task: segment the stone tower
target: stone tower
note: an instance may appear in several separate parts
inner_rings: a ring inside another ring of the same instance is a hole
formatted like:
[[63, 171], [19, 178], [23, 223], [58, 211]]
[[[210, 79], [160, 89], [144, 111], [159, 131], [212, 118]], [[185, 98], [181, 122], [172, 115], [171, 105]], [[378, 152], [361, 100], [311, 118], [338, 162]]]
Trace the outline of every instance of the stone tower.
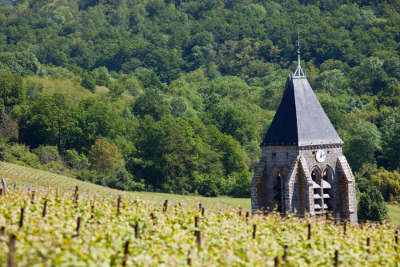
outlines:
[[348, 221], [353, 225], [357, 224], [355, 180], [348, 163], [342, 152], [343, 142], [334, 128], [315, 95], [300, 65], [300, 52], [298, 47], [298, 63], [296, 71], [288, 77], [284, 93], [279, 107], [261, 146], [262, 152], [261, 160], [257, 166], [251, 186], [251, 200], [253, 213], [259, 210], [269, 211], [275, 209], [282, 213], [293, 213], [301, 217], [307, 213], [313, 216], [323, 215], [329, 212], [338, 220]]

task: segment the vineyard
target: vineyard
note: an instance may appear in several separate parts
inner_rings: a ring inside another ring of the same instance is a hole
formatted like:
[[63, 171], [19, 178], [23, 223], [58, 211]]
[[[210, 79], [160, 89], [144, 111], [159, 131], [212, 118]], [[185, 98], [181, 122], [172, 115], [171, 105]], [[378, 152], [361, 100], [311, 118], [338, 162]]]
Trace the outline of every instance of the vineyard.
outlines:
[[82, 193], [77, 186], [74, 190], [64, 191], [50, 188], [22, 189], [10, 190], [9, 194], [3, 193], [0, 197], [0, 263], [8, 263], [12, 266], [197, 266], [307, 266], [357, 266], [373, 265], [395, 266], [400, 260], [398, 249], [398, 232], [392, 224], [364, 224], [356, 228], [345, 224], [340, 225], [328, 220], [299, 219], [294, 217], [281, 217], [275, 214], [267, 216], [257, 215], [252, 216], [245, 210], [229, 207], [210, 209], [195, 201], [180, 202], [172, 201], [158, 202], [120, 197], [108, 197], [91, 193]]

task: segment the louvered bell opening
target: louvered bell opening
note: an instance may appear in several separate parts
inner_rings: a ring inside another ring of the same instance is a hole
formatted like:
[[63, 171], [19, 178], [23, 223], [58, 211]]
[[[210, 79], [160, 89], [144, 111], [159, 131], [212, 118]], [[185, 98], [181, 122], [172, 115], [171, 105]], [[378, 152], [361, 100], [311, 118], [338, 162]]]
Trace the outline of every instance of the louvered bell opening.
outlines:
[[328, 205], [326, 204], [324, 204], [324, 209], [327, 210], [328, 209]]
[[313, 183], [313, 188], [316, 189], [321, 188], [319, 184], [317, 184], [314, 180]]
[[322, 187], [325, 189], [331, 189], [331, 185], [327, 182], [328, 181], [322, 180]]
[[330, 195], [328, 194], [323, 194], [323, 198], [325, 199], [329, 199], [330, 197]]
[[320, 194], [318, 194], [314, 192], [314, 199], [321, 199], [321, 198]]
[[314, 209], [317, 210], [321, 210], [321, 206], [319, 204], [315, 203], [314, 205]]

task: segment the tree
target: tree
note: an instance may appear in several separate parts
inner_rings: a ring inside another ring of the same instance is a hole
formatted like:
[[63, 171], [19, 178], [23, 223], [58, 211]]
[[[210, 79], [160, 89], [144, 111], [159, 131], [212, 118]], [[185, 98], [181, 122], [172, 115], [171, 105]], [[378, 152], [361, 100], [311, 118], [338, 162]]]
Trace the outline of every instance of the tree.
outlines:
[[109, 94], [111, 97], [115, 99], [120, 97], [123, 93], [125, 90], [124, 86], [121, 84], [117, 82], [115, 82], [111, 84], [109, 88]]
[[14, 105], [22, 103], [24, 101], [25, 91], [23, 85], [22, 78], [20, 74], [3, 73], [0, 72], [0, 102], [3, 107], [5, 107], [5, 112], [8, 112]]
[[337, 69], [335, 69], [331, 70], [325, 71], [321, 73], [317, 80], [317, 85], [314, 87], [319, 90], [325, 90], [331, 94], [331, 95], [335, 95], [339, 93], [344, 92], [347, 88], [348, 90], [349, 83], [348, 79], [345, 76], [342, 71]]
[[143, 191], [145, 186], [141, 183], [135, 181], [133, 175], [130, 174], [125, 168], [121, 167], [115, 167], [117, 168], [113, 169], [110, 175], [103, 178], [102, 184], [109, 187], [121, 190], [139, 191]]
[[207, 120], [218, 127], [219, 130], [224, 133], [232, 136], [242, 144], [246, 144], [255, 138], [255, 131], [254, 122], [244, 106], [237, 103], [230, 103], [228, 104], [223, 102], [216, 105], [212, 106], [209, 110], [207, 114], [208, 116]]
[[90, 167], [98, 172], [106, 174], [110, 174], [113, 169], [119, 167], [123, 167], [125, 164], [121, 154], [118, 149], [117, 146], [111, 143], [106, 139], [97, 139], [95, 143], [91, 148], [89, 152], [89, 159]]
[[82, 86], [87, 89], [91, 91], [91, 92], [95, 92], [96, 85], [96, 81], [95, 76], [94, 78], [92, 74], [85, 73], [83, 76], [81, 83]]
[[386, 112], [382, 113], [383, 120], [381, 129], [382, 133], [382, 148], [383, 146], [382, 153], [382, 161], [381, 161], [384, 166], [390, 170], [396, 170], [396, 169], [400, 171], [400, 108], [395, 108]]
[[24, 51], [22, 52], [15, 52], [11, 53], [11, 52], [0, 53], [0, 60], [7, 68], [11, 73], [18, 73], [22, 75], [29, 75], [38, 74], [40, 69], [40, 64], [37, 58], [32, 52], [28, 51]]
[[358, 216], [359, 220], [363, 221], [368, 220], [376, 221], [380, 221], [387, 218], [387, 209], [382, 195], [376, 187], [371, 184], [366, 190], [366, 191], [361, 193], [360, 198], [358, 205]]
[[348, 159], [351, 167], [356, 171], [360, 169], [364, 163], [376, 163], [375, 153], [381, 149], [381, 134], [375, 125], [369, 122], [363, 120], [359, 120], [350, 126], [347, 133], [344, 137], [346, 137], [344, 141], [345, 141], [344, 152]]
[[170, 108], [163, 94], [157, 89], [147, 89], [144, 95], [142, 95], [133, 103], [132, 110], [135, 115], [142, 117], [149, 115], [153, 117], [154, 119], [159, 120], [163, 116], [169, 114]]

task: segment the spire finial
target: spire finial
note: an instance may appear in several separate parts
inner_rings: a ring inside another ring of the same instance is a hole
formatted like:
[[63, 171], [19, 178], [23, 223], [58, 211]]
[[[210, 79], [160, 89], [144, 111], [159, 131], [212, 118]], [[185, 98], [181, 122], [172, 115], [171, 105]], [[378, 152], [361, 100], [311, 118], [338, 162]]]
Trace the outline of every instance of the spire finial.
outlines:
[[301, 63], [300, 41], [300, 34], [301, 33], [297, 32], [297, 41], [296, 45], [297, 49], [297, 67], [293, 75], [293, 77], [304, 77], [306, 76], [301, 67], [300, 61]]
[[298, 68], [300, 65], [300, 57], [301, 53], [300, 50], [300, 46], [299, 35], [300, 35], [298, 31], [297, 33], [297, 48], [298, 64]]

